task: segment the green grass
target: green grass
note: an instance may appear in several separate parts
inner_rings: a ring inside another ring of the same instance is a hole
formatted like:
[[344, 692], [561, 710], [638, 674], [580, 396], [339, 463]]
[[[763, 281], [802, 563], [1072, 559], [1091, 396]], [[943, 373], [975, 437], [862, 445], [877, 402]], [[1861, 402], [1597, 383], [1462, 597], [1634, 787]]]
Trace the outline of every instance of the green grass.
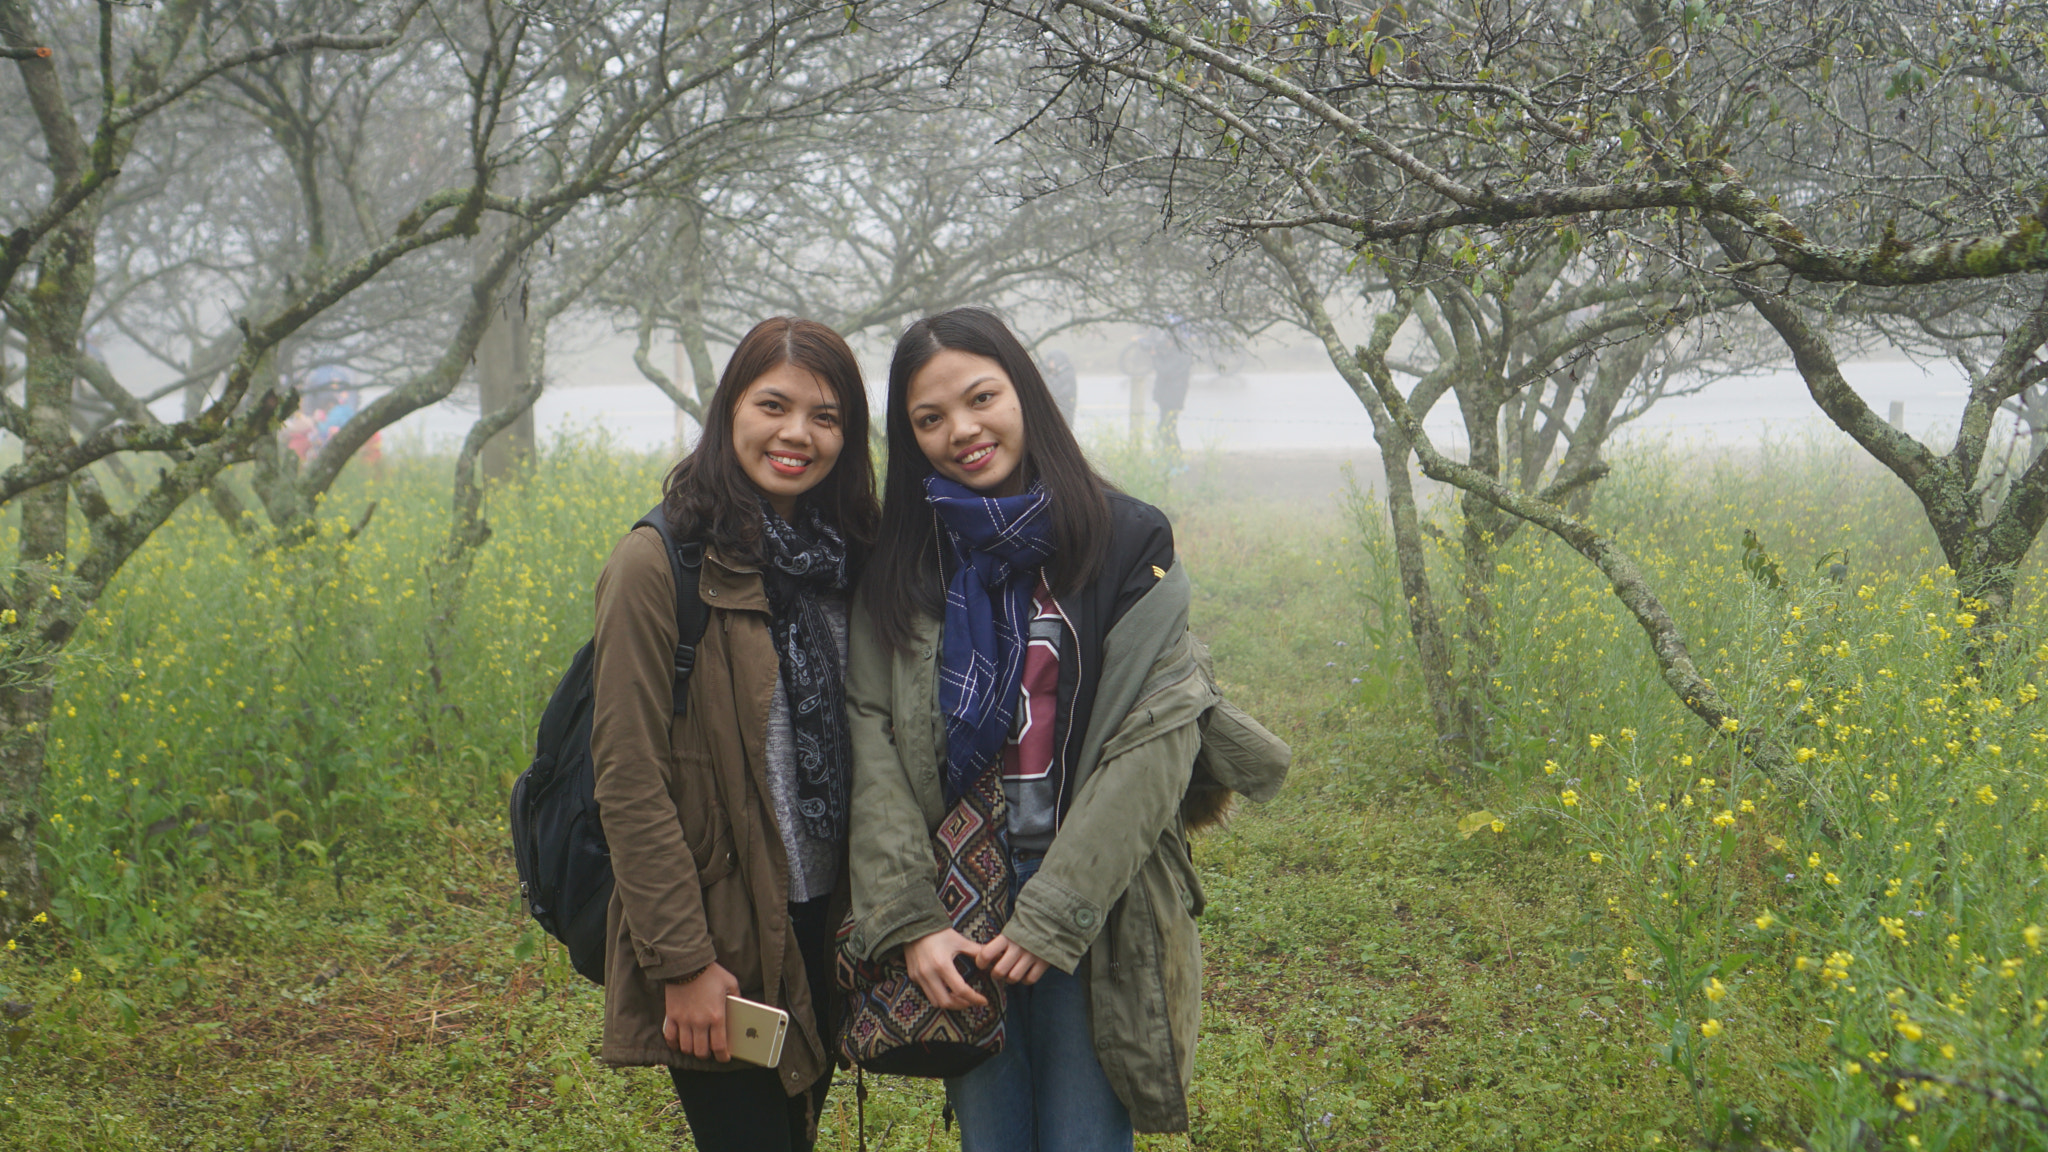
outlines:
[[[1197, 502], [1139, 455], [1112, 462], [1144, 496], [1167, 499], [1195, 589], [1194, 620], [1231, 695], [1294, 743], [1296, 767], [1282, 796], [1197, 839], [1208, 974], [1191, 1135], [1141, 1140], [1143, 1148], [1633, 1148], [1761, 1138], [1782, 1147], [2014, 1146], [2036, 1134], [1960, 1090], [1901, 1111], [1882, 1078], [1842, 1069], [1905, 1009], [1955, 1071], [2030, 1083], [2040, 1038], [2024, 999], [2043, 973], [2017, 931], [2039, 920], [2034, 712], [2020, 705], [2036, 636], [2017, 622], [1993, 671], [1961, 685], [1955, 605], [1885, 483], [1805, 451], [1779, 459], [1776, 485], [1731, 468], [1702, 480], [1662, 456], [1628, 463], [1595, 514], [1646, 555], [1724, 691], [1815, 752], [1805, 786], [1747, 778], [1645, 672], [1640, 636], [1574, 558], [1528, 532], [1502, 557], [1503, 661], [1494, 712], [1499, 755], [1476, 777], [1446, 777], [1413, 678], [1381, 528], [1338, 507]], [[425, 565], [445, 530], [444, 462], [398, 463], [381, 476], [354, 476], [331, 505], [337, 525], [379, 508], [354, 542], [339, 529], [288, 555], [250, 558], [203, 509], [190, 509], [132, 564], [68, 662], [58, 690], [44, 854], [61, 879], [53, 916], [0, 953], [0, 997], [30, 1006], [21, 1021], [0, 1020], [0, 1146], [42, 1149], [687, 1148], [665, 1076], [593, 1062], [601, 1002], [517, 911], [500, 809], [546, 690], [588, 630], [590, 585], [614, 537], [652, 501], [661, 463], [571, 443], [548, 453], [528, 489], [500, 494], [467, 603], [435, 651]], [[935, 1084], [870, 1079], [870, 1146], [949, 1149]], [[1754, 590], [1726, 545], [1753, 526], [1800, 579], [1784, 594]], [[1888, 801], [1873, 802], [1862, 770], [1931, 741]], [[832, 1094], [821, 1148], [855, 1147], [851, 1084]], [[1850, 535], [1853, 574], [1846, 590], [1818, 586], [1809, 564]], [[1844, 982], [1793, 965], [1841, 950], [1856, 955]], [[1818, 714], [1874, 731], [1830, 744]], [[1907, 943], [1881, 926], [1921, 902]], [[1923, 856], [1902, 870], [1891, 846], [1909, 837]], [[1502, 815], [1502, 833], [1462, 820], [1479, 808]], [[1945, 915], [1966, 939], [1950, 948], [1931, 921]], [[1711, 821], [1749, 797], [1732, 830]], [[1929, 1008], [1968, 990], [1965, 1013]]]

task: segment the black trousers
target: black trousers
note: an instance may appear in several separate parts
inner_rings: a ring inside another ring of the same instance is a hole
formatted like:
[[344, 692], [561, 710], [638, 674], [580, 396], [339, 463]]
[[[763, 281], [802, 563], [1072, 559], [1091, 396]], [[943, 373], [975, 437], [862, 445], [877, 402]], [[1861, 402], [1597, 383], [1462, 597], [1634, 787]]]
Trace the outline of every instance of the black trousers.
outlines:
[[[775, 1069], [738, 1065], [731, 1071], [670, 1070], [677, 1096], [687, 1118], [695, 1146], [701, 1152], [811, 1152], [814, 1115], [820, 1115], [832, 1078], [831, 1068], [805, 1092], [789, 1097]], [[824, 1012], [832, 978], [830, 947], [832, 934], [828, 910], [829, 896], [788, 906], [793, 933], [804, 962], [814, 1011]]]

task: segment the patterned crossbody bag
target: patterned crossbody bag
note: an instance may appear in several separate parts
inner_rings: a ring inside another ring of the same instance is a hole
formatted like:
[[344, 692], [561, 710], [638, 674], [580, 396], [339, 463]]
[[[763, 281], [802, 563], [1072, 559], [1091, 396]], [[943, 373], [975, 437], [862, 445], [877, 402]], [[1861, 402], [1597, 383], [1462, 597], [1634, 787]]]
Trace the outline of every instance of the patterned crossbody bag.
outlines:
[[[984, 1007], [950, 1010], [936, 1008], [908, 972], [899, 949], [890, 960], [857, 960], [847, 943], [855, 922], [850, 915], [838, 930], [836, 974], [840, 988], [847, 993], [838, 1044], [840, 1057], [855, 1067], [884, 1074], [934, 1078], [961, 1076], [1000, 1051], [1005, 1040], [1003, 987], [985, 972], [967, 965], [966, 982], [988, 1000]], [[1000, 777], [1000, 765], [993, 765], [956, 803], [931, 838], [939, 870], [939, 897], [956, 930], [978, 944], [992, 940], [1009, 920], [1013, 903], [1006, 841], [1008, 805]]]

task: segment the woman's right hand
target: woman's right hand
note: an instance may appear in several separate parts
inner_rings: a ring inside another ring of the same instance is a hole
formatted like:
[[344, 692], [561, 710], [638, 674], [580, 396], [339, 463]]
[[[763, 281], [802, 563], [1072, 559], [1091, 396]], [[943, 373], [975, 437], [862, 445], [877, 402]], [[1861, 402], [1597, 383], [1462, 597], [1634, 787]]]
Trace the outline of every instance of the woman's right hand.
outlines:
[[736, 977], [715, 962], [687, 982], [670, 982], [664, 985], [665, 1001], [664, 1038], [671, 1047], [700, 1059], [731, 1060], [726, 1027], [728, 995], [738, 995], [740, 990]]
[[905, 946], [905, 961], [909, 973], [932, 1003], [941, 1009], [952, 1010], [986, 1006], [988, 999], [968, 985], [955, 963], [955, 957], [964, 954], [971, 958], [979, 954], [980, 946], [954, 929], [948, 928], [923, 937]]

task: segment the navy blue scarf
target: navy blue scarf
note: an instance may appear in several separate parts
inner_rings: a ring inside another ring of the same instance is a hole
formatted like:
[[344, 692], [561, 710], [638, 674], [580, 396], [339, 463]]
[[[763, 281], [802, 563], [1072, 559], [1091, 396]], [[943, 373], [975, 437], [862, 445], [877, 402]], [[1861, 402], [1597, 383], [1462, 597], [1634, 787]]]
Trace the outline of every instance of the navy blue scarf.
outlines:
[[927, 497], [943, 530], [940, 555], [949, 557], [940, 664], [939, 703], [946, 718], [947, 756], [944, 794], [949, 807], [990, 767], [998, 764], [1009, 734], [1018, 693], [1040, 567], [1052, 554], [1052, 522], [1049, 496], [1040, 484], [1014, 497], [986, 497], [933, 473], [925, 479]]

